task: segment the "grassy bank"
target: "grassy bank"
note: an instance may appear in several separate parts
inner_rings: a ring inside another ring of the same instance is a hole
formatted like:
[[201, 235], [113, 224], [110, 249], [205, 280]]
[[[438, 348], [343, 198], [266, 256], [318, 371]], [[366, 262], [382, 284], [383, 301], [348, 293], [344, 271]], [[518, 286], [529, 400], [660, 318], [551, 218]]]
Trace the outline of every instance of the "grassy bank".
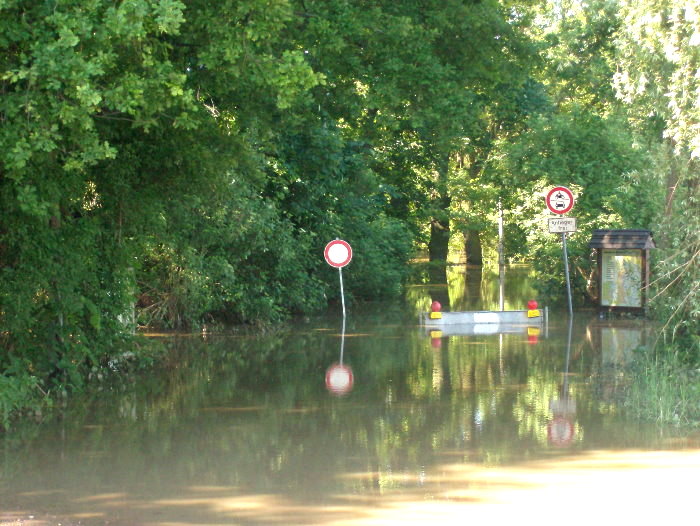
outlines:
[[634, 417], [666, 424], [700, 426], [700, 364], [697, 359], [689, 360], [686, 353], [673, 349], [664, 350], [646, 350], [640, 351], [632, 371], [632, 380], [627, 387], [623, 404], [627, 411]]

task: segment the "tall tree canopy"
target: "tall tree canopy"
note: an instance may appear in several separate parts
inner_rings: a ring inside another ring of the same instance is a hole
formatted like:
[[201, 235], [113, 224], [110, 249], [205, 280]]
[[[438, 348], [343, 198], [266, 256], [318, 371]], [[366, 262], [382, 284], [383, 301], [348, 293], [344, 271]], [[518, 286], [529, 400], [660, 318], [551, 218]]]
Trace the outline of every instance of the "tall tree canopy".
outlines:
[[615, 85], [622, 100], [629, 105], [629, 116], [639, 133], [653, 144], [664, 143], [664, 148], [659, 149], [658, 169], [663, 176], [666, 188], [666, 203], [660, 234], [664, 249], [659, 268], [658, 301], [664, 308], [673, 334], [679, 333], [691, 339], [696, 353], [700, 346], [700, 234], [700, 116], [700, 8], [697, 3], [672, 0], [631, 2], [620, 0], [620, 15], [623, 25], [616, 41], [620, 67], [615, 76]]

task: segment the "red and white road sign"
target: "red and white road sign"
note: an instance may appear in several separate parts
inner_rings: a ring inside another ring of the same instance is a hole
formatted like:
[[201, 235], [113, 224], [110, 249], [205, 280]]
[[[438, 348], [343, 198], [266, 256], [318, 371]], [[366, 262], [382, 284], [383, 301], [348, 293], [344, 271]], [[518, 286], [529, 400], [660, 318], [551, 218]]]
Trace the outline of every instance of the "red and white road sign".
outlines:
[[332, 364], [327, 370], [325, 380], [327, 389], [332, 393], [338, 395], [344, 395], [348, 393], [352, 390], [354, 379], [352, 370], [349, 366], [338, 364]]
[[352, 260], [352, 250], [350, 246], [346, 241], [340, 240], [334, 240], [327, 244], [324, 251], [324, 256], [327, 263], [332, 266], [337, 268], [341, 268], [347, 265]]
[[561, 187], [556, 187], [550, 190], [546, 198], [546, 203], [549, 210], [556, 214], [564, 214], [571, 210], [574, 204], [574, 197], [572, 192], [568, 188], [559, 186]]

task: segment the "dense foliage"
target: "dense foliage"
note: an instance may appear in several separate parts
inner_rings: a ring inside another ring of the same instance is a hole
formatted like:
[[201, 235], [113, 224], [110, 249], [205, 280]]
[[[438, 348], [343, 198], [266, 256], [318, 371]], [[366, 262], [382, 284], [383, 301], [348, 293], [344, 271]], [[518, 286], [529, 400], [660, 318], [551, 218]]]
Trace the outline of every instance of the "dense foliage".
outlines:
[[676, 0], [664, 0], [659, 2], [620, 2], [620, 14], [623, 25], [616, 42], [621, 67], [614, 78], [618, 94], [628, 105], [628, 114], [638, 133], [658, 151], [657, 160], [665, 189], [665, 205], [658, 229], [662, 250], [658, 267], [655, 303], [663, 320], [666, 340], [673, 343], [685, 357], [700, 358], [700, 75], [700, 5]]
[[551, 268], [559, 248], [544, 231], [542, 196], [553, 183], [572, 187], [578, 194], [577, 212], [582, 229], [571, 244], [576, 296], [590, 299], [592, 266], [586, 247], [587, 233], [600, 226], [651, 228], [661, 232], [656, 305], [667, 321], [668, 336], [698, 347], [698, 215], [683, 212], [698, 209], [698, 75], [700, 48], [699, 9], [676, 0], [629, 2], [468, 1], [237, 0], [211, 3], [200, 0], [0, 0], [0, 342], [0, 406], [5, 413], [20, 407], [29, 395], [48, 396], [57, 388], [80, 388], [88, 374], [121, 356], [136, 324], [186, 329], [213, 323], [264, 323], [321, 308], [338, 296], [337, 275], [320, 257], [325, 243], [338, 236], [350, 241], [356, 253], [345, 280], [350, 300], [399, 294], [415, 247], [425, 247], [433, 260], [445, 260], [451, 234], [464, 235], [469, 259], [478, 263], [495, 236], [495, 212], [500, 201], [509, 219], [510, 256], [535, 260], [550, 292], [561, 288]]

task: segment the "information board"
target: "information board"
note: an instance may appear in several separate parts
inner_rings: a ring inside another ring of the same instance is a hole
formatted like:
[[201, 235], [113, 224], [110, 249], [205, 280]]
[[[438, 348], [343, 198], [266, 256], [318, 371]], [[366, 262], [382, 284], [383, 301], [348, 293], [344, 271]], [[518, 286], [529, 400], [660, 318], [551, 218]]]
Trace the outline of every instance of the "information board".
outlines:
[[601, 305], [615, 307], [642, 307], [642, 255], [640, 250], [630, 249], [620, 249], [616, 250], [604, 249], [602, 253], [601, 284]]

